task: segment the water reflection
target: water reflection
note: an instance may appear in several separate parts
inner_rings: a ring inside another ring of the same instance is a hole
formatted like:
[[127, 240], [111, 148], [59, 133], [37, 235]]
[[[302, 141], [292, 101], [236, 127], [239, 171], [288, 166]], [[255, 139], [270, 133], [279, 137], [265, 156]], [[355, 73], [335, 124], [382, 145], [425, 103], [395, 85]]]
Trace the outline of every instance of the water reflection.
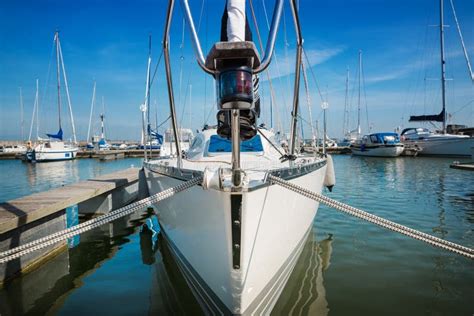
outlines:
[[279, 299], [272, 313], [274, 315], [327, 315], [329, 312], [329, 305], [326, 296], [326, 290], [324, 284], [324, 273], [329, 268], [332, 254], [333, 235], [329, 233], [326, 239], [319, 242], [316, 240], [312, 232], [305, 245], [301, 255], [290, 278]]

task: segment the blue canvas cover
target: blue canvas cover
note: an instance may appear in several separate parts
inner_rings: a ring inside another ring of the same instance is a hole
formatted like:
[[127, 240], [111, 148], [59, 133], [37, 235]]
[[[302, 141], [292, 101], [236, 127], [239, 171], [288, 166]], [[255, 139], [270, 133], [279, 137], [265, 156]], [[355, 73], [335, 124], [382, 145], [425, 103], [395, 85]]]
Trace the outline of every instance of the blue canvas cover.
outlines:
[[[217, 135], [211, 135], [209, 144], [208, 152], [214, 153], [223, 152], [232, 152], [232, 145], [231, 141], [221, 137]], [[252, 138], [248, 140], [241, 142], [240, 148], [241, 152], [263, 152], [263, 146], [261, 140], [260, 135], [257, 135]]]
[[58, 132], [56, 133], [58, 134], [46, 134], [49, 138], [53, 138], [58, 139], [62, 141], [63, 139], [63, 132], [61, 127]]
[[148, 125], [148, 134], [153, 138], [157, 140], [159, 144], [163, 144], [163, 135], [159, 134], [158, 132], [152, 129], [150, 125]]

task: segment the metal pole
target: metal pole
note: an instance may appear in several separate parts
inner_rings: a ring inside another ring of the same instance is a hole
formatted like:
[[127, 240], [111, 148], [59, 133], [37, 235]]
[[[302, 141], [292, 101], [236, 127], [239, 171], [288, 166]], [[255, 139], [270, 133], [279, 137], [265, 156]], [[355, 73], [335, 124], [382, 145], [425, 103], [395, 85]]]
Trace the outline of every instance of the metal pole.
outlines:
[[[274, 10], [273, 14], [271, 27], [269, 33], [266, 47], [265, 54], [259, 67], [253, 71], [255, 75], [265, 70], [269, 65], [273, 54], [276, 38], [277, 33], [282, 12], [284, 0], [277, 0]], [[297, 33], [299, 32], [297, 29]], [[293, 8], [293, 3], [292, 6]]]
[[24, 117], [23, 104], [22, 89], [21, 87], [19, 88], [20, 92], [20, 113], [21, 131], [21, 140], [23, 143], [24, 139]]
[[56, 45], [56, 49], [57, 69], [57, 86], [58, 106], [58, 110], [59, 126], [61, 129], [61, 106], [60, 87], [60, 64], [59, 41], [59, 33], [57, 30], [55, 34]]
[[231, 125], [232, 133], [231, 137], [232, 145], [232, 170], [233, 172], [232, 177], [234, 186], [240, 187], [241, 183], [240, 158], [240, 110], [234, 109], [231, 112]]
[[93, 92], [91, 104], [91, 108], [90, 112], [89, 123], [88, 129], [86, 142], [89, 142], [90, 136], [90, 132], [92, 119], [93, 109], [95, 101], [96, 85], [96, 81], [94, 81]]
[[444, 19], [443, 0], [440, 0], [440, 46], [441, 68], [441, 73], [442, 95], [442, 101], [443, 123], [443, 134], [446, 134], [446, 119], [447, 115], [446, 110], [446, 95], [445, 90], [446, 86], [445, 69], [444, 44]]
[[360, 120], [360, 108], [361, 90], [361, 80], [362, 62], [362, 52], [363, 51], [359, 50], [359, 65], [358, 84], [358, 119], [357, 123], [358, 129], [358, 138], [359, 138], [361, 133]]
[[[258, 74], [266, 69], [270, 63], [273, 54], [276, 38], [278, 28], [283, 7], [284, 0], [277, 0], [274, 10], [272, 19], [272, 23], [268, 38], [266, 47], [265, 54], [259, 67], [254, 70], [254, 74]], [[182, 7], [184, 11], [184, 15], [186, 19], [187, 24], [189, 27], [192, 41], [198, 63], [201, 68], [206, 72], [210, 74], [216, 73], [205, 66], [205, 60], [199, 40], [195, 27], [189, 5], [188, 0], [181, 0]]]
[[38, 142], [39, 138], [39, 108], [40, 104], [39, 97], [39, 79], [36, 79], [36, 98], [37, 102], [36, 111], [36, 139]]
[[303, 42], [297, 9], [296, 7], [295, 0], [291, 0], [290, 2], [295, 25], [297, 44], [296, 62], [295, 75], [294, 92], [293, 105], [291, 126], [290, 131], [290, 135], [289, 154], [294, 155], [296, 143], [297, 119], [298, 115], [299, 99], [300, 73], [302, 56], [302, 46]]
[[166, 72], [168, 93], [169, 99], [171, 119], [174, 133], [176, 151], [177, 155], [177, 167], [180, 168], [182, 167], [181, 151], [179, 137], [179, 132], [177, 124], [176, 112], [174, 98], [171, 69], [170, 63], [169, 50], [169, 35], [170, 27], [174, 5], [174, 0], [170, 0], [167, 11], [167, 16], [165, 26], [163, 42], [163, 46], [165, 65]]
[[327, 132], [327, 127], [326, 114], [327, 110], [326, 107], [323, 111], [323, 132], [324, 136], [323, 143], [323, 154], [326, 155], [326, 150]]

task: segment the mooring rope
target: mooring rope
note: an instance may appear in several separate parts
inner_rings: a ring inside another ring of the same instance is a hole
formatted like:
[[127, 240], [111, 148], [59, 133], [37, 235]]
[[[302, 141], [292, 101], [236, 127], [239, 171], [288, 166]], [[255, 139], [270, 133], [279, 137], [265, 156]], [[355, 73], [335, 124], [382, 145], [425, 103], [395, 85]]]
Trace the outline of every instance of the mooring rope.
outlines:
[[118, 209], [107, 214], [87, 221], [83, 223], [66, 229], [49, 235], [31, 242], [11, 249], [4, 252], [0, 253], [0, 264], [13, 260], [34, 251], [41, 249], [98, 227], [122, 217], [133, 213], [141, 209], [150, 204], [159, 202], [175, 195], [175, 194], [190, 188], [193, 186], [201, 183], [203, 179], [202, 177], [196, 177], [177, 186], [173, 187], [151, 196]]
[[377, 225], [427, 243], [433, 246], [438, 247], [453, 252], [471, 259], [474, 259], [474, 249], [469, 248], [416, 230], [369, 213], [327, 197], [321, 194], [316, 193], [278, 177], [268, 174], [267, 181], [275, 183], [290, 190], [331, 207], [343, 212], [362, 219]]

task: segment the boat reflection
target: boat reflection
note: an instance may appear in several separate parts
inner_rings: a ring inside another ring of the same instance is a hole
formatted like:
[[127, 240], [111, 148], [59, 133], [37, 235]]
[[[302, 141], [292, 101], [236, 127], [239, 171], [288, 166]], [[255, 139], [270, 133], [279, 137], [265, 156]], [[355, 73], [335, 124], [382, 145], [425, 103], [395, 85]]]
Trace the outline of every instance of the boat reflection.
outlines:
[[332, 252], [333, 235], [329, 234], [326, 239], [319, 242], [315, 239], [314, 233], [311, 233], [306, 243], [302, 253], [288, 282], [272, 312], [273, 315], [327, 315], [329, 312], [329, 306], [326, 297], [326, 291], [324, 285], [324, 272], [329, 268]]

